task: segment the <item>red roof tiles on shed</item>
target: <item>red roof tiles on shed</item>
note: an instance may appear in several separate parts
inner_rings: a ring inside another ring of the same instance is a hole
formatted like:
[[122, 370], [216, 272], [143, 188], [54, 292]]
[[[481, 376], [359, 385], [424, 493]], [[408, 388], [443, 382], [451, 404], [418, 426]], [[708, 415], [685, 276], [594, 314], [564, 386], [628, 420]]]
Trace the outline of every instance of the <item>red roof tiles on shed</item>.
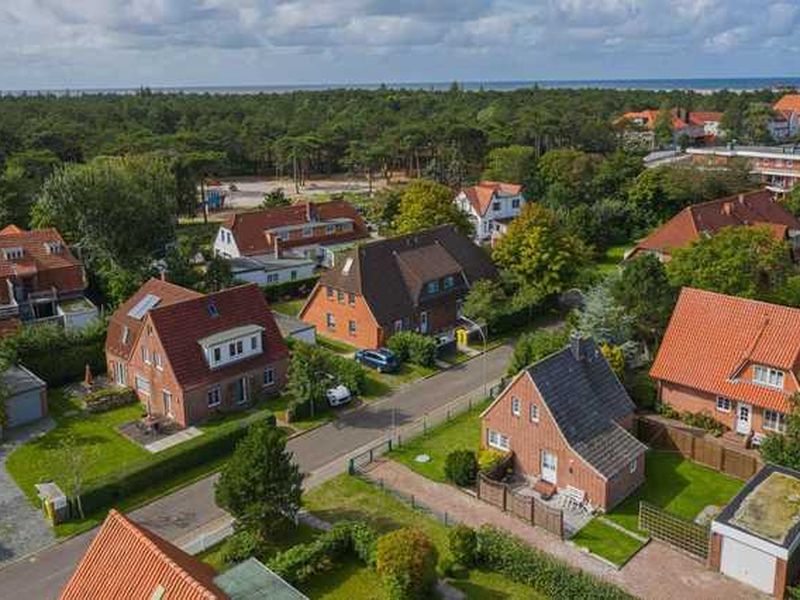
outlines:
[[795, 377], [800, 351], [800, 309], [740, 298], [692, 288], [683, 288], [671, 318], [663, 340], [650, 372], [651, 377], [786, 413], [789, 409], [788, 393], [738, 378], [741, 369], [752, 363], [784, 370], [788, 377]]
[[155, 590], [163, 588], [163, 600], [224, 600], [229, 597], [212, 582], [216, 574], [212, 568], [151, 532], [137, 525], [116, 510], [112, 509], [60, 596], [60, 600], [147, 600], [154, 597]]

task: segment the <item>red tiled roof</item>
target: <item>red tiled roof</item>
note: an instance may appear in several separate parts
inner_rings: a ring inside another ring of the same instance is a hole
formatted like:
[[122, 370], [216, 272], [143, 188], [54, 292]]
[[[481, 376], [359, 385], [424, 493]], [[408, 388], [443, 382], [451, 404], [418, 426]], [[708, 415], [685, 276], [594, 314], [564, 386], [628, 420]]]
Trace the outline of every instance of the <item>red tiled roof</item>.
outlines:
[[[363, 219], [356, 209], [346, 201], [331, 201], [323, 203], [305, 203], [250, 212], [236, 213], [227, 218], [223, 226], [232, 232], [240, 253], [246, 255], [262, 254], [273, 250], [266, 240], [265, 230], [287, 226], [300, 225], [311, 222], [308, 217], [309, 205], [317, 221], [322, 222], [328, 220], [345, 218], [354, 220], [354, 230], [348, 235], [338, 234], [335, 240], [348, 241], [368, 236]], [[315, 238], [305, 238], [303, 244], [315, 243]], [[284, 241], [283, 246], [288, 246]]]
[[[29, 231], [25, 231], [14, 225], [10, 225], [0, 230], [0, 250], [7, 248], [22, 248], [23, 255], [21, 259], [7, 260], [0, 251], [0, 278], [12, 278], [16, 276], [25, 276], [47, 272], [47, 285], [54, 285], [61, 293], [81, 291], [86, 287], [81, 263], [74, 257], [57, 230], [51, 228]], [[5, 303], [9, 301], [7, 285], [0, 285], [0, 302]], [[58, 253], [49, 253], [46, 243], [60, 244], [61, 248]]]
[[60, 600], [149, 600], [159, 587], [164, 588], [163, 600], [224, 600], [229, 597], [214, 584], [215, 573], [213, 569], [155, 534], [137, 525], [117, 511], [112, 509], [60, 596]]
[[656, 251], [668, 254], [672, 250], [686, 246], [699, 238], [701, 232], [713, 233], [727, 226], [767, 225], [779, 239], [786, 239], [787, 229], [800, 230], [800, 221], [780, 204], [774, 200], [772, 194], [766, 189], [751, 192], [705, 202], [687, 207], [636, 245], [633, 250]]
[[[659, 113], [659, 110], [646, 110], [642, 111], [636, 111], [624, 113], [618, 121], [632, 121], [640, 119], [644, 121], [644, 126], [648, 129], [653, 129]], [[671, 112], [672, 117], [672, 121], [671, 125], [673, 130], [679, 130], [687, 127], [687, 123], [682, 119], [677, 116], [677, 111], [673, 108]]]
[[523, 189], [523, 185], [511, 183], [490, 181], [480, 181], [477, 185], [465, 188], [463, 190], [473, 208], [478, 214], [483, 215], [491, 205], [496, 193], [500, 192], [509, 195], [517, 195], [521, 193]]
[[793, 112], [800, 113], [800, 94], [786, 94], [776, 102], [773, 108], [779, 111]]
[[706, 123], [711, 122], [720, 122], [724, 113], [711, 111], [693, 111], [688, 113], [688, 120], [690, 124], [695, 125], [702, 126]]
[[749, 363], [761, 364], [786, 371], [788, 377], [794, 377], [800, 353], [800, 309], [740, 298], [692, 288], [683, 288], [650, 373], [651, 377], [786, 413], [790, 410], [787, 393], [737, 378], [740, 370]]
[[[186, 389], [218, 381], [236, 373], [272, 363], [288, 357], [288, 349], [270, 311], [262, 292], [255, 284], [247, 284], [211, 294], [157, 307], [149, 311], [147, 320], [152, 325], [163, 347], [166, 357], [179, 384]], [[252, 324], [264, 327], [263, 354], [211, 371], [198, 341], [208, 336], [237, 327]], [[216, 309], [217, 316], [213, 316], [208, 309], [212, 303]]]
[[[105, 347], [107, 352], [126, 360], [130, 358], [130, 354], [144, 323], [144, 319], [139, 320], [128, 316], [128, 312], [149, 293], [160, 298], [159, 307], [167, 306], [182, 301], [202, 297], [201, 293], [158, 279], [152, 278], [140, 287], [138, 291], [119, 307], [110, 317]], [[123, 343], [123, 332], [126, 326], [130, 329], [127, 343]]]

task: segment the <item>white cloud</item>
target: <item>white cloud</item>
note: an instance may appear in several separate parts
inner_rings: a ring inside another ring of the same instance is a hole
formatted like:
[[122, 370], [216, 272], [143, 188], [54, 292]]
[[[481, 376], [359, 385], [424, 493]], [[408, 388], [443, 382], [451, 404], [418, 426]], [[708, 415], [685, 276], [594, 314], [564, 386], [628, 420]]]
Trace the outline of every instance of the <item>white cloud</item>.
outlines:
[[[489, 80], [522, 77], [601, 77], [662, 75], [685, 76], [710, 74], [701, 55], [714, 55], [713, 67], [757, 76], [766, 68], [788, 68], [799, 64], [800, 10], [797, 0], [78, 0], [15, 0], [0, 8], [0, 88], [43, 86], [51, 79], [54, 85], [103, 85], [103, 81], [122, 82], [126, 74], [140, 78], [181, 83], [202, 79], [207, 83], [234, 78], [242, 82], [288, 82], [301, 77], [329, 81], [338, 79], [388, 80], [411, 77], [416, 80], [466, 78]], [[224, 73], [208, 72], [208, 66], [218, 66]], [[676, 56], [696, 58], [675, 64]]]

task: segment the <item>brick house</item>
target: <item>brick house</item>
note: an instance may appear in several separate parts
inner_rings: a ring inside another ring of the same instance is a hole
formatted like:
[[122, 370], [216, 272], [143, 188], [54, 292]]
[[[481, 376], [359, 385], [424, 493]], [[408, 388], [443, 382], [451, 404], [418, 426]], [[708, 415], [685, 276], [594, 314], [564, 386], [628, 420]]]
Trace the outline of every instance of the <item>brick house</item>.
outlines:
[[683, 288], [681, 292], [650, 373], [657, 384], [659, 400], [678, 410], [709, 414], [733, 431], [745, 437], [754, 436], [756, 442], [767, 432], [781, 432], [785, 430], [785, 416], [790, 410], [789, 397], [800, 389], [797, 374], [800, 363], [800, 309], [740, 298], [692, 288]]
[[250, 284], [207, 295], [203, 295], [160, 280], [150, 279], [111, 316], [106, 343], [106, 356], [108, 371], [115, 383], [133, 388], [150, 415], [169, 418], [184, 427], [203, 420], [216, 413], [236, 410], [248, 406], [261, 395], [277, 393], [285, 383], [288, 355], [288, 350], [259, 288]]
[[634, 426], [634, 405], [624, 388], [593, 341], [575, 337], [568, 347], [543, 359], [520, 372], [481, 416], [481, 446], [513, 453], [514, 469], [538, 490], [574, 488], [585, 492], [586, 501], [593, 507], [609, 511], [645, 481], [645, 447], [631, 432]]
[[501, 236], [505, 233], [508, 223], [519, 215], [526, 201], [522, 193], [523, 189], [522, 185], [511, 183], [487, 181], [482, 181], [475, 185], [462, 189], [455, 199], [456, 204], [462, 212], [466, 213], [473, 225], [475, 241], [481, 243], [494, 240]]
[[307, 259], [330, 266], [333, 260], [333, 249], [338, 245], [348, 244], [369, 236], [365, 222], [354, 206], [344, 201], [334, 201], [318, 203], [308, 201], [301, 204], [233, 214], [220, 226], [214, 242], [215, 255], [230, 259], [277, 259], [284, 258], [293, 260]]
[[800, 246], [800, 221], [780, 203], [776, 201], [772, 193], [765, 189], [736, 195], [688, 206], [641, 241], [626, 254], [626, 260], [647, 253], [654, 254], [663, 262], [669, 261], [673, 250], [684, 247], [704, 237], [713, 235], [725, 227], [756, 226], [767, 226], [775, 237], [789, 242], [795, 255]]
[[478, 280], [497, 277], [496, 270], [487, 253], [450, 224], [423, 231], [361, 245], [342, 256], [340, 267], [324, 272], [299, 315], [302, 320], [316, 326], [318, 332], [361, 348], [381, 347], [393, 333], [409, 329], [429, 335], [451, 329], [458, 323], [461, 304], [473, 284]]
[[84, 268], [81, 263], [71, 252], [56, 229], [47, 229], [27, 231], [14, 225], [8, 225], [0, 231], [0, 335], [14, 331], [24, 322], [57, 322], [68, 328], [82, 328], [98, 316], [97, 308], [84, 295], [87, 285]]

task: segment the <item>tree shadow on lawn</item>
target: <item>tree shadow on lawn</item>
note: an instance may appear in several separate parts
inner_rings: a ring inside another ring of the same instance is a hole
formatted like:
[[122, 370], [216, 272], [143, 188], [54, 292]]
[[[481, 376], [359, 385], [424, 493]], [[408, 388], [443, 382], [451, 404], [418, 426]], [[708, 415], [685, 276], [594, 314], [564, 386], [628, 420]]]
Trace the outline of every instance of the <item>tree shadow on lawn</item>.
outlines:
[[342, 560], [332, 564], [330, 569], [317, 574], [304, 583], [298, 586], [303, 592], [313, 598], [328, 597], [342, 598], [347, 597], [362, 600], [379, 600], [384, 598], [385, 594], [378, 575], [359, 562], [355, 557], [347, 557]]

